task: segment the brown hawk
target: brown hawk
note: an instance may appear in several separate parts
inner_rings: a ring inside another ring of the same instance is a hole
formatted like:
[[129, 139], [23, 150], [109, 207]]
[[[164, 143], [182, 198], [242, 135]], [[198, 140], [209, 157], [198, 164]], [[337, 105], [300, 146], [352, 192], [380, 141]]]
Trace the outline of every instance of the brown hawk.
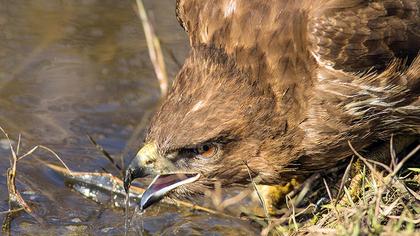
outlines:
[[246, 162], [254, 179], [258, 184], [271, 185], [282, 184], [293, 178], [324, 170], [332, 167], [351, 154], [348, 141], [358, 150], [367, 148], [375, 142], [389, 140], [391, 135], [418, 135], [420, 131], [420, 12], [420, 0], [224, 0], [178, 0], [176, 9], [178, 20], [189, 36], [191, 52], [174, 81], [171, 89], [152, 120], [145, 144], [128, 168], [125, 183], [127, 189], [133, 179], [151, 174], [160, 174], [146, 192], [141, 202], [141, 207], [145, 208], [165, 195], [174, 198], [186, 198], [201, 194], [207, 189], [213, 188], [215, 181], [221, 182], [222, 186], [245, 185], [250, 182]]

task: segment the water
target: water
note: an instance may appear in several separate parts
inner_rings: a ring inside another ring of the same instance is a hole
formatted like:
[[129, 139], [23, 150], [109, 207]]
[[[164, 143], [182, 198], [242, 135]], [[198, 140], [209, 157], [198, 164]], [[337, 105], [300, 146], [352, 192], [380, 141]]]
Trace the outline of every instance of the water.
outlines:
[[[153, 112], [159, 100], [159, 89], [149, 58], [141, 24], [133, 10], [134, 1], [88, 0], [62, 1], [54, 0], [0, 0], [0, 125], [10, 134], [15, 144], [19, 133], [23, 134], [21, 154], [38, 144], [47, 146], [57, 152], [73, 171], [115, 171], [89, 141], [86, 135], [90, 135], [109, 152], [118, 158], [122, 152], [129, 156], [141, 145], [144, 125], [139, 125], [145, 116]], [[11, 224], [12, 234], [30, 235], [41, 234], [98, 234], [124, 235], [125, 209], [117, 209], [108, 204], [97, 204], [65, 186], [62, 178], [53, 171], [44, 166], [44, 162], [58, 163], [45, 152], [40, 151], [33, 157], [27, 157], [18, 163], [18, 188], [24, 197], [46, 224], [41, 226], [36, 219], [21, 213]], [[144, 222], [143, 235], [158, 234], [187, 234], [252, 235], [257, 231], [245, 222], [188, 210], [165, 204], [148, 209], [142, 216]], [[174, 11], [175, 1], [147, 0], [145, 4], [163, 46], [170, 78], [176, 74], [179, 65], [169, 56], [169, 50], [182, 62], [188, 52], [187, 37], [177, 23]], [[5, 173], [9, 165], [7, 144], [0, 136], [0, 212], [8, 209]], [[1, 222], [5, 215], [0, 215]]]
[[125, 228], [124, 235], [127, 235], [129, 228], [130, 224], [129, 215], [129, 190], [127, 190], [125, 200], [125, 217], [124, 221], [125, 219], [124, 226]]

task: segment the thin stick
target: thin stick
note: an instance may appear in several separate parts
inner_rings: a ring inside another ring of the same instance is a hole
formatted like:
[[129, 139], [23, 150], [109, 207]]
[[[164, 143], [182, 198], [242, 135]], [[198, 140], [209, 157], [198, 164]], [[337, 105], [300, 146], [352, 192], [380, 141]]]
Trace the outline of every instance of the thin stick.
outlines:
[[351, 149], [355, 155], [363, 161], [370, 169], [374, 169], [373, 166], [368, 163], [369, 162], [380, 166], [386, 170], [390, 173], [392, 173], [392, 171], [389, 167], [384, 164], [380, 162], [364, 158], [362, 155], [355, 150], [350, 141], [348, 141], [348, 144]]
[[18, 139], [16, 150], [16, 154], [19, 155], [20, 150], [21, 138], [21, 134], [19, 134]]
[[340, 196], [343, 190], [344, 185], [345, 185], [347, 177], [348, 177], [351, 167], [352, 164], [354, 159], [354, 156], [352, 156], [350, 163], [347, 165], [349, 166], [347, 166], [341, 181], [339, 190], [337, 196], [336, 201], [334, 203], [334, 207], [336, 207], [338, 203]]
[[299, 204], [303, 198], [307, 193], [310, 189], [310, 187], [314, 181], [318, 179], [321, 176], [320, 173], [317, 173], [313, 174], [302, 183], [299, 187], [294, 189], [286, 195], [290, 197], [290, 198], [294, 198], [297, 194], [296, 200], [295, 198], [296, 205], [300, 205]]
[[394, 136], [392, 133], [390, 140], [390, 146], [391, 162], [391, 167], [393, 170], [396, 166], [396, 153], [394, 147]]
[[366, 186], [366, 167], [364, 164], [362, 174], [362, 191], [363, 201], [366, 205], [366, 190], [365, 192]]
[[57, 158], [61, 163], [69, 172], [72, 176], [72, 171], [70, 169], [65, 163], [59, 156], [58, 154], [49, 148], [47, 147], [42, 145], [38, 145], [38, 147], [47, 151], [53, 154], [53, 156]]
[[349, 192], [346, 186], [344, 186], [344, 190], [345, 194], [348, 199], [350, 204], [351, 204], [352, 207], [356, 206], [355, 205], [350, 193]]
[[396, 175], [397, 173], [402, 167], [405, 163], [407, 161], [420, 150], [420, 143], [416, 148], [411, 151], [407, 156], [402, 159], [404, 160], [401, 160], [395, 168], [391, 175], [392, 177]]
[[326, 178], [323, 178], [323, 182], [327, 191], [327, 193], [329, 197], [331, 202], [333, 202], [332, 194], [331, 193], [328, 185], [325, 179]]
[[269, 222], [270, 220], [271, 222], [270, 218], [266, 204], [263, 198], [259, 192], [257, 186], [253, 180], [250, 170], [250, 169], [247, 163], [245, 161], [244, 163], [246, 167], [252, 184], [254, 189], [256, 192], [260, 202], [264, 210], [265, 215]]
[[136, 0], [138, 13], [142, 23], [145, 35], [148, 48], [149, 55], [154, 68], [157, 79], [158, 79], [161, 91], [162, 97], [166, 96], [168, 88], [168, 78], [163, 57], [163, 55], [159, 40], [158, 39], [149, 20], [145, 9], [142, 0]]
[[[4, 218], [2, 226], [2, 231], [10, 231], [10, 226], [12, 219], [13, 221], [13, 216], [16, 211], [14, 210], [22, 208], [26, 213], [32, 216], [40, 223], [43, 223], [34, 215], [32, 210], [22, 197], [16, 186], [16, 179], [17, 161], [17, 157], [16, 153], [13, 148], [12, 143], [8, 135], [2, 127], [0, 127], [0, 131], [4, 134], [8, 141], [9, 145], [12, 155], [10, 158], [10, 166], [7, 170], [7, 182], [8, 196], [9, 212], [6, 212], [6, 216]], [[21, 140], [19, 138], [18, 147]], [[20, 206], [17, 209], [16, 206]]]
[[17, 161], [19, 161], [26, 157], [30, 155], [35, 151], [40, 148], [45, 150], [51, 153], [57, 159], [61, 162], [61, 164], [69, 171], [70, 175], [72, 172], [68, 166], [65, 163], [59, 156], [57, 153], [56, 153], [51, 149], [45, 146], [41, 145], [36, 145], [38, 146], [34, 146], [33, 148], [23, 155], [17, 158]]
[[404, 217], [399, 216], [389, 215], [390, 216], [386, 216], [391, 219], [396, 219], [401, 220], [415, 224], [419, 224], [420, 222], [420, 218], [416, 219], [412, 219]]
[[100, 145], [89, 135], [87, 135], [90, 141], [96, 148], [99, 151], [105, 156], [107, 160], [109, 160], [114, 168], [120, 173], [122, 173], [122, 169], [119, 164], [115, 162], [114, 158]]
[[[329, 187], [325, 179], [326, 178], [323, 178], [323, 182], [327, 191], [327, 193], [330, 199], [331, 204], [333, 201], [332, 195]], [[337, 219], [340, 217], [339, 211], [337, 209], [336, 204], [334, 204], [332, 205]]]
[[385, 169], [388, 173], [391, 173], [392, 171], [392, 169], [388, 166], [383, 163], [382, 163], [378, 161], [367, 159], [362, 157], [362, 159], [361, 157], [362, 161], [367, 162], [371, 162], [373, 164], [380, 166]]
[[297, 217], [303, 214], [309, 210], [311, 208], [315, 208], [316, 206], [312, 203], [309, 204], [302, 210], [296, 214], [296, 218]]
[[[118, 189], [123, 189], [123, 181], [117, 177], [111, 174], [100, 173], [94, 172], [78, 172], [76, 171], [71, 174], [71, 176], [67, 169], [62, 167], [54, 164], [45, 164], [50, 168], [55, 171], [66, 179], [75, 182], [85, 183], [86, 179], [93, 179], [94, 181], [93, 183], [89, 183], [95, 186], [99, 186], [100, 188], [113, 193], [117, 193], [126, 194], [125, 192], [119, 192]], [[168, 199], [168, 200], [164, 199], [165, 202], [173, 203], [179, 206], [184, 206], [196, 210], [203, 211], [208, 213], [215, 214], [227, 217], [234, 217], [208, 208], [200, 206], [194, 204], [189, 202], [173, 199], [172, 200]], [[130, 189], [131, 196], [140, 195], [144, 192], [143, 188], [132, 186]], [[97, 183], [96, 183], [99, 178], [93, 178], [96, 176], [100, 176], [104, 178], [109, 180], [104, 182], [107, 182], [101, 186]], [[113, 188], [107, 188], [110, 184]], [[83, 195], [83, 192], [79, 192]]]
[[292, 199], [286, 195], [286, 203], [288, 208], [290, 209], [289, 205], [289, 201], [290, 202], [292, 210], [292, 214], [291, 216], [295, 230], [298, 231], [298, 226], [296, 221], [295, 210], [295, 209]]
[[33, 152], [39, 148], [39, 146], [34, 146], [33, 148], [23, 155], [18, 158], [17, 161], [19, 161], [24, 158], [32, 154]]
[[10, 210], [5, 211], [1, 211], [0, 214], [7, 214], [14, 213], [24, 210], [24, 208], [20, 207], [22, 208], [18, 208]]

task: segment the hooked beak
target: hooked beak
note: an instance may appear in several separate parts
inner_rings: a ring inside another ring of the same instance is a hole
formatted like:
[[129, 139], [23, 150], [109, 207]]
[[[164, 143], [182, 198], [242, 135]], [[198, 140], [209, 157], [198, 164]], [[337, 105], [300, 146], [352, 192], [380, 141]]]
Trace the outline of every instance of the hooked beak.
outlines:
[[125, 174], [124, 183], [124, 188], [127, 194], [133, 180], [137, 178], [142, 178], [156, 173], [153, 169], [153, 164], [157, 158], [157, 150], [156, 146], [152, 143], [148, 143], [141, 148], [135, 157], [131, 162], [126, 170]]
[[[145, 191], [142, 196], [140, 203], [140, 210], [142, 211], [160, 200], [170, 191], [182, 185], [196, 181], [200, 178], [200, 174], [196, 173], [170, 173], [160, 174], [161, 171], [169, 172], [170, 169], [174, 169], [171, 163], [163, 158], [159, 158], [156, 145], [152, 143], [148, 143], [138, 152], [136, 156], [130, 164], [126, 171], [124, 181], [124, 188], [127, 194], [131, 184], [134, 179], [148, 176], [158, 174]], [[156, 171], [156, 166], [160, 167], [158, 171]]]

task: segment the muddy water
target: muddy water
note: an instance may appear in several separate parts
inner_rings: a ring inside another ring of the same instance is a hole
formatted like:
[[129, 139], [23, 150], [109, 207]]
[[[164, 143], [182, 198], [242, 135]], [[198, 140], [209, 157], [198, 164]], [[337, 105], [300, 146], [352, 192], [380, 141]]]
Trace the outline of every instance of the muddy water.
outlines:
[[[44, 0], [0, 0], [0, 124], [12, 137], [16, 143], [19, 132], [23, 135], [23, 149], [28, 150], [32, 145], [41, 144], [54, 149], [73, 170], [92, 171], [112, 170], [111, 166], [86, 138], [87, 133], [112, 154], [118, 158], [123, 151], [128, 156], [141, 145], [143, 127], [139, 124], [145, 114], [154, 110], [159, 98], [159, 90], [147, 52], [146, 44], [140, 23], [133, 10], [133, 1], [78, 0], [72, 1]], [[105, 204], [99, 204], [87, 199], [64, 185], [62, 178], [44, 166], [43, 162], [57, 163], [45, 153], [39, 153], [33, 157], [18, 163], [18, 188], [45, 224], [41, 224], [33, 218], [21, 213], [12, 223], [11, 233], [23, 235], [46, 234], [101, 234], [120, 235], [124, 233], [124, 211]], [[144, 235], [154, 234], [181, 235], [201, 234], [246, 235], [254, 234], [255, 230], [243, 222], [161, 204], [152, 208], [143, 215]], [[177, 72], [178, 64], [169, 56], [170, 52], [182, 63], [188, 51], [186, 36], [176, 21], [174, 10], [174, 1], [148, 0], [145, 4], [163, 45], [171, 78]], [[9, 164], [9, 152], [2, 137], [0, 143], [0, 211], [8, 210], [5, 173]], [[0, 221], [5, 216], [0, 214]]]

